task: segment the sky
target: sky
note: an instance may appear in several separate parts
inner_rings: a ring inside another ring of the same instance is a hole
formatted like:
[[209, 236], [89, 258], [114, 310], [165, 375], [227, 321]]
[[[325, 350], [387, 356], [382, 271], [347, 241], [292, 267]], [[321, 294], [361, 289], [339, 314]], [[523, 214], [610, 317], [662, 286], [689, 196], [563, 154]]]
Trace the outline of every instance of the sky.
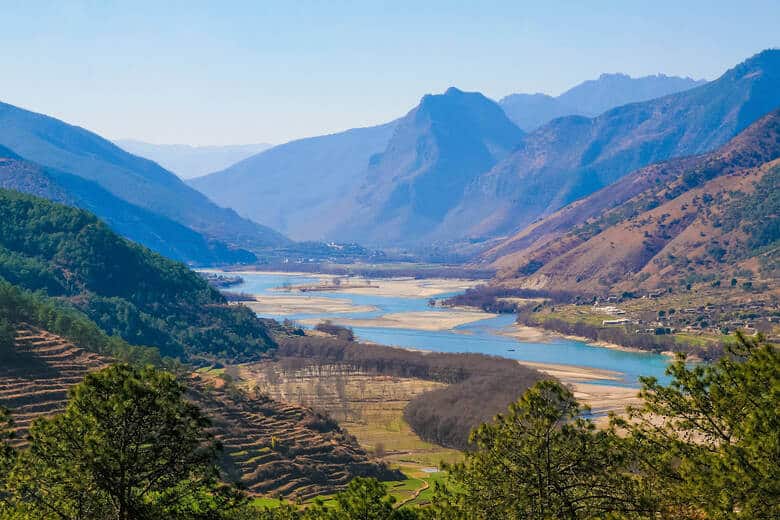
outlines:
[[605, 72], [623, 72], [635, 76], [659, 73], [714, 79], [729, 68], [765, 48], [780, 46], [780, 0], [702, 1], [458, 1], [238, 1], [72, 1], [0, 0], [0, 101], [47, 114], [87, 128], [111, 139], [130, 138], [156, 143], [216, 144], [273, 143], [386, 122], [405, 114], [427, 93], [443, 92], [449, 86], [481, 92], [495, 100], [514, 92], [559, 94], [574, 85]]

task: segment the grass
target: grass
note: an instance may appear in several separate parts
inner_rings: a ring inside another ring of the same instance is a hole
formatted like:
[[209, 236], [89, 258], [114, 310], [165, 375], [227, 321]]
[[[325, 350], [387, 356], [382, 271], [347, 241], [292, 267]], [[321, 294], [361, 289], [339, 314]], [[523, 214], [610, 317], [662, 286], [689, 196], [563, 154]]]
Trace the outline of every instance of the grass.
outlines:
[[[408, 477], [404, 480], [385, 482], [389, 494], [396, 499], [396, 507], [425, 505], [430, 503], [437, 483], [447, 485], [447, 472], [426, 473], [414, 466], [400, 466], [401, 471]], [[285, 505], [296, 505], [303, 508], [313, 504], [317, 501], [321, 501], [326, 506], [336, 506], [335, 496], [329, 495], [314, 498], [299, 504], [286, 500], [270, 497], [256, 497], [251, 501], [255, 507], [273, 509]]]

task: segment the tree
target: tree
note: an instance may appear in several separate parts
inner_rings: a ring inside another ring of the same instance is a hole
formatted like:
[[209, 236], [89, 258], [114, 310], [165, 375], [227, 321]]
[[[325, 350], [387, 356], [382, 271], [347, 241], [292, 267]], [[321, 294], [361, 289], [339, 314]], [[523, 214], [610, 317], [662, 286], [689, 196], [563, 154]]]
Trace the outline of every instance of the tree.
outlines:
[[581, 416], [588, 410], [579, 405], [569, 390], [555, 381], [541, 381], [528, 390], [519, 401], [510, 405], [507, 416], [498, 415], [493, 423], [482, 425], [472, 433], [471, 439], [477, 450], [466, 455], [465, 461], [449, 468], [458, 493], [453, 493], [448, 508], [439, 501], [438, 507], [447, 513], [441, 518], [510, 519], [566, 519], [603, 518], [606, 513], [624, 510], [650, 509], [649, 505], [643, 503], [624, 469], [628, 454], [622, 447], [620, 439], [611, 431], [597, 431], [593, 423]]
[[647, 480], [662, 483], [665, 488], [663, 494], [670, 510], [690, 508], [706, 512], [707, 518], [720, 519], [747, 518], [751, 519], [780, 518], [780, 377], [780, 352], [777, 347], [759, 339], [749, 339], [738, 333], [738, 344], [728, 348], [727, 355], [714, 364], [689, 366], [681, 356], [667, 370], [674, 380], [666, 387], [652, 378], [643, 379], [644, 406], [633, 410], [628, 420], [614, 420], [617, 425], [626, 428], [640, 462], [639, 471]]
[[210, 423], [195, 406], [184, 399], [184, 387], [170, 374], [149, 368], [135, 368], [128, 365], [116, 365], [87, 376], [84, 382], [73, 388], [64, 414], [48, 419], [37, 419], [30, 429], [30, 448], [16, 468], [11, 479], [14, 492], [21, 500], [38, 508], [42, 518], [51, 515], [61, 519], [101, 518], [123, 520], [170, 518], [216, 518], [241, 502], [242, 498], [236, 491], [219, 483], [219, 472], [215, 464], [219, 449], [218, 445], [206, 431]]

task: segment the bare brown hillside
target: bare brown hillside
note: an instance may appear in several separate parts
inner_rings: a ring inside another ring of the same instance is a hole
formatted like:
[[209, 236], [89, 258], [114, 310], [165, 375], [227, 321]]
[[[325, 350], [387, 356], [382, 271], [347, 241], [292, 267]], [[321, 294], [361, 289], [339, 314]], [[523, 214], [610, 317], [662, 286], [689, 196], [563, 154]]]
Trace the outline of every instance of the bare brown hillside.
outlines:
[[[599, 294], [611, 290], [651, 289], [675, 284], [687, 279], [701, 280], [729, 276], [737, 270], [751, 270], [760, 282], [773, 282], [773, 275], [766, 275], [766, 256], [775, 257], [772, 251], [762, 251], [754, 236], [757, 225], [777, 219], [773, 205], [774, 184], [780, 162], [780, 112], [776, 111], [762, 118], [716, 152], [653, 165], [642, 169], [530, 226], [483, 254], [482, 261], [498, 269], [498, 282], [506, 285], [536, 289], [574, 291]], [[757, 197], [762, 203], [750, 206], [751, 197]], [[751, 260], [758, 253], [762, 258]], [[757, 186], [761, 193], [754, 196]]]

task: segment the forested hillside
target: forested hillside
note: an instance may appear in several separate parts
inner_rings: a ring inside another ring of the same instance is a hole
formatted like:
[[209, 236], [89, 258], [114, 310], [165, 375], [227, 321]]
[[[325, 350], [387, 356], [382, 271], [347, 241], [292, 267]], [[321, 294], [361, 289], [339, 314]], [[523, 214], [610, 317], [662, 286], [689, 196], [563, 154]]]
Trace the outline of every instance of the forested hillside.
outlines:
[[182, 264], [167, 259], [118, 236], [94, 216], [86, 212], [15, 192], [0, 190], [0, 277], [27, 290], [39, 291], [68, 303], [85, 314], [107, 333], [120, 336], [133, 345], [156, 346], [164, 356], [188, 358], [204, 354], [240, 359], [256, 357], [275, 345], [268, 330], [273, 322], [260, 320], [248, 308], [228, 305], [225, 299], [199, 276]]
[[210, 265], [226, 263], [248, 263], [256, 260], [255, 255], [248, 251], [229, 247], [224, 243], [211, 239], [173, 220], [130, 203], [112, 194], [97, 183], [69, 173], [47, 168], [23, 159], [7, 148], [0, 146], [0, 187], [33, 195], [71, 206], [79, 207], [95, 214], [107, 223], [114, 231], [163, 255], [173, 259], [198, 265]]
[[190, 188], [177, 177], [154, 162], [128, 153], [107, 140], [87, 130], [44, 115], [32, 112], [4, 103], [0, 103], [0, 143], [23, 158], [51, 169], [67, 172], [98, 184], [104, 189], [122, 200], [173, 220], [209, 237], [234, 246], [258, 249], [286, 244], [290, 241], [277, 232], [259, 224], [240, 218], [234, 211], [220, 207], [198, 192]]

